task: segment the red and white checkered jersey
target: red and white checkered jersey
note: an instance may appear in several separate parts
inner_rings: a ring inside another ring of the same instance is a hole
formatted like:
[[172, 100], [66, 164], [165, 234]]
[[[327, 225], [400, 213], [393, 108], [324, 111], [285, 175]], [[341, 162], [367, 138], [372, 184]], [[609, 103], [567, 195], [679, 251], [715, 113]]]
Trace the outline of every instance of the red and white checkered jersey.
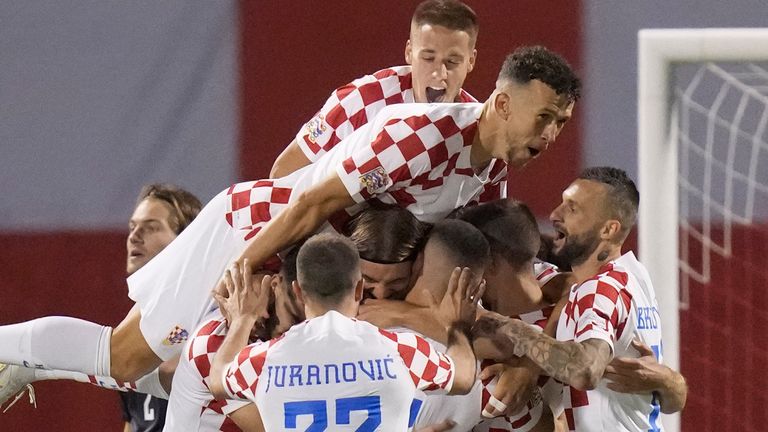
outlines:
[[[615, 357], [638, 357], [638, 353], [631, 347], [632, 339], [637, 338], [652, 348], [661, 363], [661, 326], [655, 292], [646, 269], [636, 258], [631, 251], [616, 260], [607, 264], [591, 279], [573, 287], [569, 295], [569, 301], [560, 316], [557, 333], [557, 340], [582, 342], [591, 339], [600, 339], [611, 346]], [[661, 431], [658, 398], [655, 394], [623, 394], [609, 390], [606, 386], [606, 380], [602, 380], [594, 391], [581, 391], [565, 386], [563, 394], [563, 405], [570, 430], [581, 431]]]
[[[411, 66], [397, 66], [380, 70], [370, 75], [366, 75], [334, 90], [319, 112], [301, 128], [296, 137], [296, 142], [310, 161], [314, 162], [353, 132], [373, 119], [383, 107], [394, 104], [414, 102]], [[475, 98], [462, 89], [459, 94], [456, 102], [478, 102]]]
[[226, 217], [230, 225], [245, 232], [248, 239], [305, 190], [335, 174], [340, 178], [352, 198], [360, 204], [373, 196], [385, 203], [396, 204], [409, 210], [422, 221], [437, 222], [454, 210], [471, 202], [483, 202], [505, 197], [507, 164], [494, 158], [482, 172], [476, 174], [470, 164], [471, 145], [477, 129], [477, 121], [482, 109], [482, 104], [398, 104], [384, 108], [377, 117], [353, 133], [316, 162], [280, 179], [245, 182], [234, 185], [229, 189], [230, 202]]
[[173, 378], [172, 391], [170, 395], [164, 431], [210, 431], [235, 432], [241, 430], [226, 415], [250, 403], [248, 402], [233, 400], [214, 401], [207, 384], [213, 357], [226, 336], [227, 328], [225, 321], [219, 310], [217, 309], [207, 315], [185, 346]]
[[403, 431], [407, 428], [410, 406], [416, 389], [448, 392], [452, 386], [455, 371], [452, 360], [432, 347], [426, 340], [414, 334], [388, 332], [368, 323], [349, 318], [335, 311], [331, 311], [293, 327], [280, 338], [245, 347], [224, 373], [225, 388], [232, 397], [256, 402], [267, 431], [291, 429], [320, 430], [356, 430], [364, 424], [372, 430], [391, 431]]

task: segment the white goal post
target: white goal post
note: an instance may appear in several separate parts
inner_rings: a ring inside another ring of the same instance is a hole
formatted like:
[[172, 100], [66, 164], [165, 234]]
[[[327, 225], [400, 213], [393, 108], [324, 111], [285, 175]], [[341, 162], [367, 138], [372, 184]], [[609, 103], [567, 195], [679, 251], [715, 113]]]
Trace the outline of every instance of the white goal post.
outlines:
[[[676, 63], [697, 62], [768, 61], [768, 28], [740, 28], [732, 29], [641, 29], [638, 36], [638, 140], [639, 187], [642, 196], [639, 214], [639, 246], [640, 258], [653, 278], [662, 318], [665, 363], [678, 370], [680, 366], [679, 349], [679, 260], [678, 143], [669, 127], [672, 111], [672, 65]], [[680, 431], [679, 416], [664, 419], [668, 431]]]

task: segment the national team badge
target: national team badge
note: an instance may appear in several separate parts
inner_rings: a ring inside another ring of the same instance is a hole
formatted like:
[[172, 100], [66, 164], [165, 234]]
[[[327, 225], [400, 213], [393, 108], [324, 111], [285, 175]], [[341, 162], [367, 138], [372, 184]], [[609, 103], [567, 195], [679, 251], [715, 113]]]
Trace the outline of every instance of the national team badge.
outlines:
[[378, 167], [360, 176], [359, 179], [361, 186], [365, 187], [366, 191], [371, 195], [382, 192], [392, 184], [392, 181], [386, 172], [383, 167]]
[[308, 132], [308, 138], [312, 143], [316, 143], [317, 138], [325, 132], [326, 126], [324, 120], [324, 116], [321, 114], [319, 114], [306, 124], [307, 134]]
[[187, 340], [189, 335], [187, 331], [177, 325], [174, 328], [162, 343], [165, 345], [169, 346], [182, 343]]

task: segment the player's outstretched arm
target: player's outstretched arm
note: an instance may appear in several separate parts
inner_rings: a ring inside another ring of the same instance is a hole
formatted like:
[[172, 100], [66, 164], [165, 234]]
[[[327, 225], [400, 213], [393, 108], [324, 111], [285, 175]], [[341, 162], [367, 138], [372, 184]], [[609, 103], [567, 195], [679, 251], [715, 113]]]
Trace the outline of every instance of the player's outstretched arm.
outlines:
[[477, 312], [477, 306], [485, 287], [485, 282], [472, 283], [473, 275], [470, 269], [457, 267], [452, 272], [447, 289], [439, 305], [436, 305], [436, 313], [439, 319], [447, 328], [447, 349], [446, 354], [454, 361], [455, 373], [453, 385], [449, 394], [466, 394], [472, 387], [476, 379], [476, 360], [471, 342], [471, 328]]
[[306, 156], [297, 143], [295, 138], [280, 154], [275, 161], [270, 172], [270, 178], [280, 178], [288, 175], [311, 163], [310, 159]]
[[636, 358], [617, 357], [607, 366], [604, 377], [610, 381], [606, 386], [612, 390], [623, 393], [645, 393], [658, 392], [660, 399], [660, 405], [663, 413], [669, 414], [681, 411], [684, 407], [686, 402], [688, 389], [685, 379], [681, 374], [666, 366], [659, 363], [650, 347], [638, 340], [633, 340], [632, 345], [642, 357]]
[[478, 318], [473, 329], [473, 337], [478, 338], [487, 338], [504, 357], [497, 359], [503, 361], [516, 357], [526, 356], [542, 369], [545, 374], [566, 383], [579, 390], [587, 390], [594, 389], [601, 378], [612, 356], [611, 346], [606, 342], [598, 339], [590, 339], [580, 343], [571, 341], [558, 341], [517, 319], [513, 319], [490, 312]]
[[221, 346], [215, 355], [211, 367], [209, 388], [215, 399], [222, 399], [228, 397], [225, 387], [224, 374], [230, 364], [241, 350], [247, 346], [251, 330], [258, 319], [267, 317], [267, 308], [271, 287], [271, 276], [264, 276], [260, 284], [253, 285], [252, 274], [246, 260], [243, 266], [235, 262], [226, 272], [223, 279], [227, 293], [226, 297], [218, 293], [214, 294], [218, 303], [223, 309], [223, 314], [228, 317], [229, 325], [227, 334]]
[[321, 182], [301, 193], [289, 206], [273, 219], [251, 239], [246, 249], [237, 261], [241, 264], [247, 258], [253, 267], [261, 266], [265, 261], [287, 247], [310, 235], [333, 214], [338, 211], [355, 204], [338, 175], [334, 173]]

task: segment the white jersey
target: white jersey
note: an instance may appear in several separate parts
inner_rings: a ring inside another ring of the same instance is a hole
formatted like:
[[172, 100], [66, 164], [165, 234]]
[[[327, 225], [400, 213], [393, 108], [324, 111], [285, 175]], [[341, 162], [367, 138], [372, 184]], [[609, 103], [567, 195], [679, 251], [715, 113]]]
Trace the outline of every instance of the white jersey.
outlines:
[[232, 398], [255, 401], [267, 431], [292, 429], [303, 430], [366, 431], [405, 431], [408, 424], [410, 407], [416, 390], [451, 391], [455, 372], [452, 360], [432, 347], [426, 340], [412, 333], [394, 333], [379, 329], [371, 324], [346, 317], [335, 311], [330, 311], [324, 315], [294, 326], [280, 338], [246, 347], [224, 372], [225, 389]]
[[[382, 69], [370, 75], [366, 75], [334, 90], [319, 112], [300, 129], [295, 140], [308, 159], [314, 162], [353, 132], [374, 118], [383, 107], [390, 105], [404, 103], [414, 103], [411, 66], [407, 65]], [[462, 88], [455, 102], [476, 102], [478, 101]]]
[[[661, 343], [661, 326], [655, 293], [646, 269], [635, 257], [631, 251], [616, 260], [603, 266], [594, 278], [572, 288], [568, 303], [561, 313], [557, 333], [557, 340], [582, 342], [591, 339], [603, 340], [610, 345], [615, 357], [638, 357], [638, 353], [631, 347], [631, 341], [636, 338], [652, 348], [659, 362], [662, 362]], [[565, 385], [563, 396], [563, 402], [570, 431], [663, 431], [659, 416], [660, 410], [657, 394], [625, 394], [612, 391], [606, 387], [607, 380], [601, 380], [596, 390], [580, 391]]]
[[129, 277], [129, 296], [139, 305], [141, 313], [140, 329], [151, 348], [161, 359], [166, 360], [178, 355], [190, 332], [214, 306], [209, 292], [214, 288], [225, 268], [241, 254], [251, 238], [303, 192], [334, 174], [340, 178], [352, 198], [359, 203], [374, 197], [407, 209], [422, 221], [435, 222], [443, 219], [452, 211], [469, 203], [498, 199], [505, 195], [506, 163], [495, 158], [481, 173], [475, 173], [470, 164], [471, 145], [477, 129], [477, 120], [484, 105], [474, 103], [460, 104], [397, 104], [382, 109], [377, 117], [347, 137], [316, 162], [280, 179], [252, 181], [235, 184], [212, 199], [189, 226], [170, 244], [147, 264]]
[[214, 400], [208, 386], [210, 370], [213, 357], [223, 342], [227, 332], [226, 323], [220, 311], [216, 309], [206, 316], [200, 326], [193, 332], [192, 336], [184, 348], [174, 375], [168, 406], [164, 431], [173, 432], [235, 432], [240, 430], [226, 415], [250, 403], [237, 400]]

